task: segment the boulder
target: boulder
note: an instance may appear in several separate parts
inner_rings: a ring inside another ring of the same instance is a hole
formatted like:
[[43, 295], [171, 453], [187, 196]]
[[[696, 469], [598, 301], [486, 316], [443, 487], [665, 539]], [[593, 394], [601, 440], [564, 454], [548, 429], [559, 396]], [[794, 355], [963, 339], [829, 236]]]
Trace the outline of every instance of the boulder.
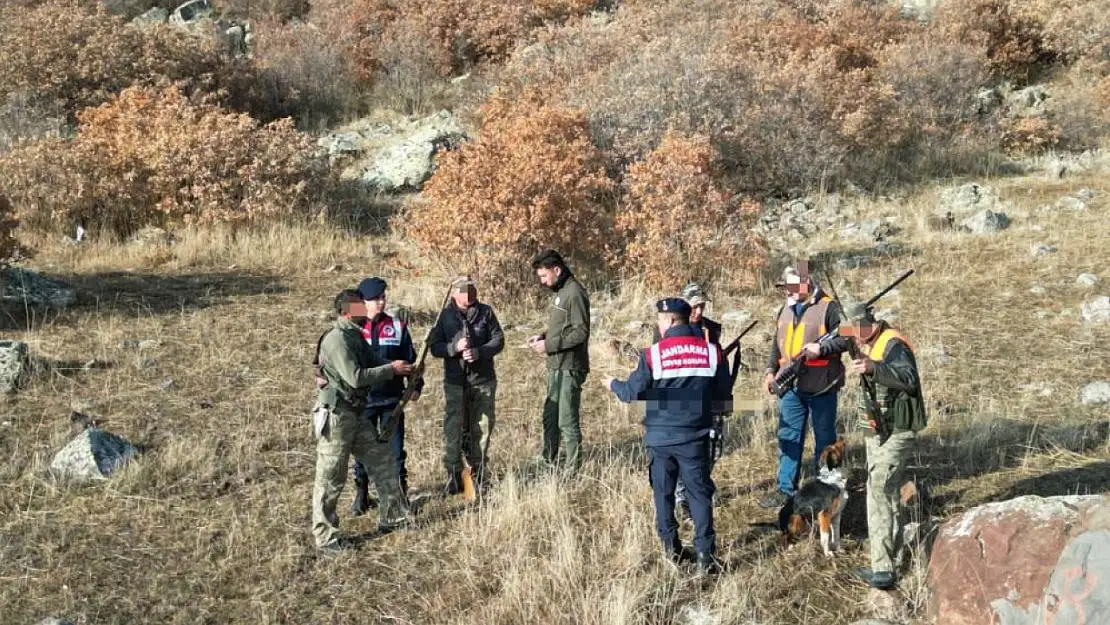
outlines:
[[948, 188], [942, 191], [939, 198], [939, 202], [934, 214], [938, 216], [944, 216], [951, 215], [958, 218], [973, 214], [977, 211], [994, 207], [1000, 202], [996, 190], [992, 187], [975, 183], [969, 183], [956, 187]]
[[429, 117], [412, 122], [382, 142], [379, 148], [368, 156], [369, 166], [364, 168], [359, 177], [365, 186], [387, 192], [419, 190], [434, 172], [434, 158], [439, 149], [450, 148], [465, 140], [464, 130], [456, 118], [446, 110]]
[[1003, 93], [1006, 111], [1011, 117], [1030, 117], [1043, 115], [1046, 111], [1046, 107], [1049, 95], [1046, 85], [1033, 85]]
[[1058, 625], [1075, 625], [1110, 622], [1099, 618], [1082, 620], [1077, 615], [1103, 615], [1110, 604], [1110, 508], [1103, 495], [1054, 497], [1026, 496], [974, 508], [945, 522], [938, 531], [928, 569], [928, 613], [936, 622], [948, 625], [977, 625], [988, 623], [1003, 625], [1032, 625], [1052, 622]]
[[996, 212], [989, 209], [985, 209], [962, 221], [960, 225], [964, 229], [974, 234], [991, 234], [996, 233], [1009, 227], [1010, 223], [1009, 217], [1004, 212]]
[[117, 470], [125, 466], [138, 454], [138, 449], [126, 440], [119, 436], [95, 427], [89, 427], [79, 434], [54, 456], [50, 469], [60, 479], [81, 483], [104, 479], [110, 476]]
[[2, 277], [3, 286], [0, 290], [0, 300], [4, 300], [57, 309], [67, 307], [77, 300], [75, 288], [61, 281], [46, 277], [36, 272], [17, 267], [9, 267]]
[[1080, 402], [1084, 405], [1110, 404], [1110, 381], [1099, 381], [1088, 384], [1081, 389], [1080, 394]]
[[1080, 273], [1076, 279], [1076, 284], [1085, 287], [1094, 287], [1099, 281], [1099, 276], [1089, 273]]
[[7, 393], [14, 393], [22, 384], [26, 380], [30, 367], [29, 351], [26, 343], [16, 340], [0, 340], [0, 392]]
[[1110, 296], [1098, 296], [1089, 301], [1085, 302], [1081, 305], [1081, 318], [1086, 323], [1093, 324], [1106, 323], [1110, 322]]

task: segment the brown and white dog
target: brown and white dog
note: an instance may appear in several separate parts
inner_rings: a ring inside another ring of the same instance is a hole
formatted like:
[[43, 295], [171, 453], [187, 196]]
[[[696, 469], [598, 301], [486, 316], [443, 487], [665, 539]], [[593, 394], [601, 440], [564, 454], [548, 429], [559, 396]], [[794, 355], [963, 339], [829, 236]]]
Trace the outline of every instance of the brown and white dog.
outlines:
[[840, 530], [841, 514], [847, 502], [846, 478], [839, 469], [845, 454], [845, 441], [840, 439], [823, 449], [819, 462], [819, 472], [817, 477], [806, 481], [783, 506], [779, 513], [779, 527], [784, 545], [801, 538], [807, 527], [811, 536], [815, 525], [819, 528], [822, 549], [826, 557], [833, 557], [833, 552], [840, 551]]

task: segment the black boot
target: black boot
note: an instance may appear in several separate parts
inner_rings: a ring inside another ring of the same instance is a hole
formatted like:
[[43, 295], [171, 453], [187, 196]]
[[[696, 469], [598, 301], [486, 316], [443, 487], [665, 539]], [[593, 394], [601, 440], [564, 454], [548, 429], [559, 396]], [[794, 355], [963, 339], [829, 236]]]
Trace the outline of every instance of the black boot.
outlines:
[[447, 483], [444, 490], [445, 494], [449, 496], [458, 494], [462, 492], [462, 478], [461, 473], [454, 473], [449, 475]]
[[664, 554], [667, 559], [676, 564], [680, 564], [684, 562], [693, 562], [695, 558], [690, 550], [683, 546], [681, 539], [676, 538], [669, 544], [664, 543]]
[[874, 588], [881, 590], [888, 590], [894, 587], [896, 581], [893, 573], [888, 571], [873, 571], [869, 568], [860, 568], [856, 570], [857, 575]]
[[702, 574], [715, 575], [721, 572], [721, 563], [715, 558], [714, 554], [706, 552], [698, 552], [697, 557], [697, 566], [698, 572]]
[[350, 509], [351, 515], [356, 517], [366, 513], [371, 506], [368, 491], [368, 483], [363, 481], [356, 480], [355, 487], [355, 498], [351, 505]]

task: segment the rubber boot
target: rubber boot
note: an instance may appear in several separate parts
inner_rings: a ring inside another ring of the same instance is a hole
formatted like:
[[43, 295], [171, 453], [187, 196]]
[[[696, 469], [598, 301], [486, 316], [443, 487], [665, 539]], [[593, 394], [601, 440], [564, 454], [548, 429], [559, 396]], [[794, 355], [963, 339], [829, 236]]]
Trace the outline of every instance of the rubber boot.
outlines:
[[706, 552], [699, 552], [697, 555], [697, 569], [700, 574], [715, 575], [721, 572], [721, 563], [715, 558], [714, 554]]
[[368, 488], [368, 481], [359, 480], [355, 480], [355, 498], [351, 505], [350, 510], [351, 514], [356, 517], [366, 513], [369, 509], [377, 507], [377, 501], [369, 497]]
[[684, 562], [693, 562], [695, 559], [691, 551], [684, 547], [681, 539], [675, 538], [669, 545], [664, 542], [664, 554], [667, 559], [676, 564]]

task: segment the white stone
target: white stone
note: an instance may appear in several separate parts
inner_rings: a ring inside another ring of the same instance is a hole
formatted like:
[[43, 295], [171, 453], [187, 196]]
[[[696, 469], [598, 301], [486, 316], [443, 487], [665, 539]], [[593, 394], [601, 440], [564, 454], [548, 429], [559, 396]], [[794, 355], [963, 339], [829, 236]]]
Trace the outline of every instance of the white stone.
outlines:
[[1100, 280], [1098, 276], [1090, 273], [1081, 273], [1076, 279], [1076, 284], [1080, 286], [1091, 287], [1096, 285]]
[[1082, 405], [1110, 404], [1110, 382], [1106, 381], [1100, 381], [1098, 382], [1093, 382], [1084, 386], [1080, 393], [1080, 401]]
[[1081, 309], [1081, 316], [1084, 322], [1091, 323], [1105, 323], [1110, 322], [1110, 296], [1100, 296], [1082, 304]]
[[90, 427], [81, 432], [53, 457], [50, 469], [58, 478], [78, 482], [102, 480], [127, 464], [138, 454], [138, 450], [123, 438], [98, 428]]

